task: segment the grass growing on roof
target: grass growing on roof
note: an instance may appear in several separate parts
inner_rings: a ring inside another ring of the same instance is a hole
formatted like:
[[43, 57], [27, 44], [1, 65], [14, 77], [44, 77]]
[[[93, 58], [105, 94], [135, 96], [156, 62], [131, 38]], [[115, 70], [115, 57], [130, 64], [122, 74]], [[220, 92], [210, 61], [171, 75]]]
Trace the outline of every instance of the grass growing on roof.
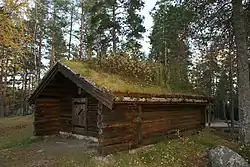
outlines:
[[143, 93], [162, 94], [171, 92], [169, 87], [167, 88], [155, 85], [151, 85], [140, 82], [136, 82], [122, 77], [118, 75], [107, 73], [100, 70], [97, 70], [91, 67], [90, 66], [89, 64], [77, 61], [63, 61], [63, 65], [64, 64], [75, 72], [80, 74], [91, 81], [95, 83], [97, 86], [102, 87], [110, 91], [130, 92]]

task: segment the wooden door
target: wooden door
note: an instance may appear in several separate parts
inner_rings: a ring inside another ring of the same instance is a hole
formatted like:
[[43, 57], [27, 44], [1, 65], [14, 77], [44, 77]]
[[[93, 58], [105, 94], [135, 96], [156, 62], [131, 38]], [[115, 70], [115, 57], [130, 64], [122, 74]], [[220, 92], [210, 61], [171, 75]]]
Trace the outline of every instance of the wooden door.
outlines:
[[75, 98], [71, 101], [73, 101], [72, 108], [72, 121], [73, 131], [74, 133], [85, 134], [87, 131], [87, 99], [85, 98]]

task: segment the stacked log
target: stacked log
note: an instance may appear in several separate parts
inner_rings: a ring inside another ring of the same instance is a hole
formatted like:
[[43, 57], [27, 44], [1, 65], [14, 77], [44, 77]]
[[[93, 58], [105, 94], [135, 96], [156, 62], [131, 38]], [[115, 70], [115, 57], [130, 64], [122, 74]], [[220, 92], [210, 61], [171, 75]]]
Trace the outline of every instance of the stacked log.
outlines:
[[205, 125], [204, 110], [205, 107], [193, 105], [181, 105], [175, 104], [177, 105], [144, 105], [142, 111], [143, 109], [142, 116], [142, 124], [141, 128], [142, 132], [142, 141], [141, 145], [150, 144], [154, 143], [160, 140], [167, 138], [174, 135], [178, 136], [181, 132], [186, 131], [192, 131], [196, 132], [202, 129]]
[[196, 132], [202, 129], [205, 125], [204, 112], [205, 106], [199, 105], [187, 105], [173, 104], [175, 105], [167, 104], [160, 104], [156, 105], [150, 104], [122, 104], [120, 103], [115, 105], [114, 109], [110, 110], [104, 106], [99, 112], [98, 120], [99, 134], [99, 138], [100, 154], [105, 155], [119, 151], [127, 150], [145, 145], [151, 144], [169, 138], [180, 135], [184, 132], [189, 131]]
[[114, 109], [112, 110], [107, 109], [109, 108], [103, 107], [103, 109], [101, 115], [100, 114], [101, 119], [99, 119], [99, 129], [101, 129], [101, 131], [99, 131], [99, 138], [100, 154], [102, 155], [106, 155], [115, 152], [125, 150], [129, 150], [133, 144], [136, 138], [136, 132], [137, 124], [134, 119], [138, 117], [137, 106], [135, 105], [116, 105]]
[[62, 125], [63, 128], [61, 129], [65, 132], [71, 132], [72, 130], [72, 99], [70, 98], [64, 98], [60, 99], [60, 105], [61, 109], [60, 114], [60, 118]]
[[34, 124], [34, 130], [35, 128], [34, 134], [38, 136], [48, 135], [57, 134], [62, 129], [61, 122], [59, 117], [60, 109], [60, 100], [56, 99], [37, 99], [36, 104], [36, 108]]
[[98, 111], [98, 100], [97, 100], [91, 96], [89, 94], [87, 97], [87, 133], [86, 135], [88, 136], [97, 137], [98, 133], [97, 121]]

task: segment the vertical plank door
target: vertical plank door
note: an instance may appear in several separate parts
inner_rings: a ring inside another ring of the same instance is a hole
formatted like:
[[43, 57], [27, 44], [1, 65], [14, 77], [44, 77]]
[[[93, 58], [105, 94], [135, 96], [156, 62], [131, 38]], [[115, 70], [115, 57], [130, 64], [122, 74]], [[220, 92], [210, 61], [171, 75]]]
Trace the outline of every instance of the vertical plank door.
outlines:
[[82, 134], [86, 134], [87, 130], [87, 102], [86, 98], [73, 98], [72, 103], [72, 120], [73, 132], [75, 133]]

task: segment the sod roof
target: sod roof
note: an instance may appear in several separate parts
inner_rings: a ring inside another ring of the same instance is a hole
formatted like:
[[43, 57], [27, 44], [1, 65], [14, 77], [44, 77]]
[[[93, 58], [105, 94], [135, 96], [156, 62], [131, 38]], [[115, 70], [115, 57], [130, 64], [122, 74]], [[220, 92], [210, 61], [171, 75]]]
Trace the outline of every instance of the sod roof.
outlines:
[[77, 61], [63, 61], [62, 64], [69, 68], [74, 72], [81, 75], [82, 76], [92, 82], [98, 87], [106, 89], [108, 91], [113, 92], [117, 92], [138, 93], [144, 93], [160, 95], [161, 94], [168, 94], [172, 92], [167, 88], [156, 85], [149, 85], [142, 82], [136, 82], [122, 77], [118, 75], [105, 72], [101, 71], [102, 70], [97, 70], [93, 68], [88, 64], [83, 62]]
[[79, 61], [63, 61], [56, 64], [51, 68], [41, 81], [36, 89], [32, 94], [29, 99], [29, 103], [32, 104], [36, 101], [35, 100], [43, 90], [58, 72], [60, 72], [65, 76], [82, 88], [98, 100], [99, 100], [110, 109], [112, 108], [115, 101], [118, 102], [151, 102], [184, 103], [201, 103], [205, 104], [211, 100], [210, 98], [200, 95], [196, 95], [189, 93], [176, 93], [172, 92], [169, 88], [158, 86], [159, 85], [147, 84], [142, 82], [129, 79], [123, 77], [118, 75], [105, 72], [100, 69], [95, 67], [85, 62]]

